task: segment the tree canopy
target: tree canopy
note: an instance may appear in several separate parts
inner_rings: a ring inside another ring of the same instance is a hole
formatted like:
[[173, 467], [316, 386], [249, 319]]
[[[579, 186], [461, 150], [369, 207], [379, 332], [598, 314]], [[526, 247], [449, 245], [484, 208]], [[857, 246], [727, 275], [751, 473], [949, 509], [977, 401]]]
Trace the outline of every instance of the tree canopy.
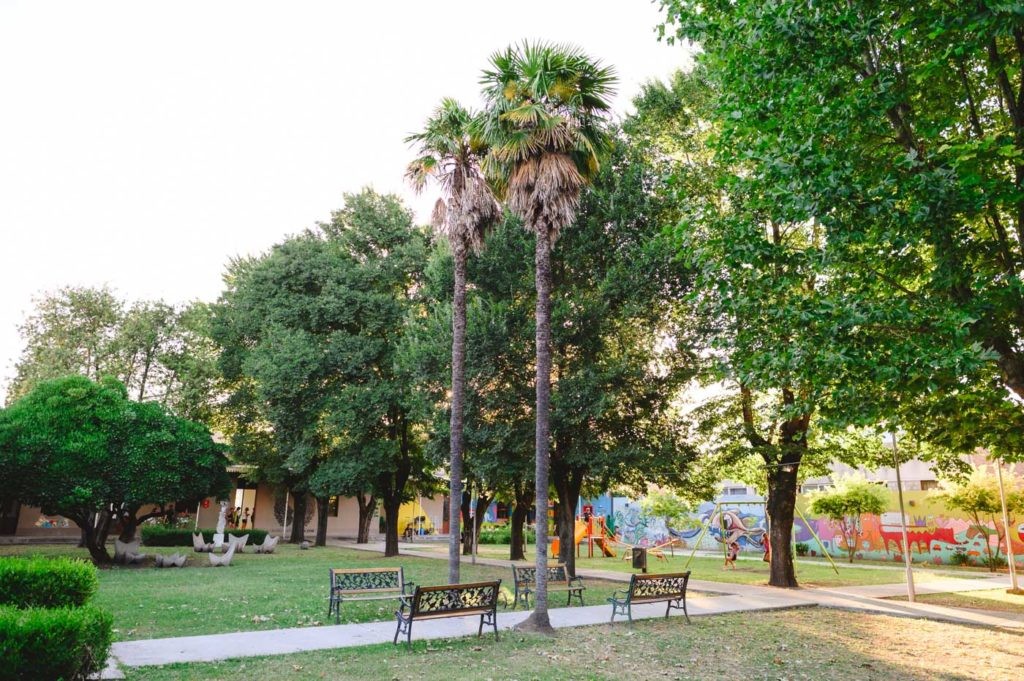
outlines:
[[228, 488], [225, 447], [214, 442], [205, 426], [172, 415], [157, 403], [140, 403], [129, 400], [123, 384], [111, 378], [95, 382], [80, 375], [39, 382], [33, 390], [0, 413], [0, 486], [3, 496], [41, 507], [44, 512], [63, 515], [82, 527], [91, 556], [98, 562], [110, 561], [104, 544], [111, 522], [119, 518], [132, 522], [143, 505], [183, 503], [193, 504], [205, 497], [226, 495]]

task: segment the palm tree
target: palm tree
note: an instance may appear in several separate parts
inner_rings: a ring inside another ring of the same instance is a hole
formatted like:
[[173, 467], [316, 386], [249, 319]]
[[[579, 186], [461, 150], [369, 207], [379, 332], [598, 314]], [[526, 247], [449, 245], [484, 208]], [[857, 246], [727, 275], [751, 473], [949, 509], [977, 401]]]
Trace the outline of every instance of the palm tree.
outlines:
[[451, 461], [450, 500], [449, 584], [459, 583], [460, 570], [460, 524], [463, 466], [463, 412], [465, 379], [466, 291], [466, 263], [469, 250], [479, 253], [487, 233], [500, 216], [500, 208], [481, 171], [480, 164], [486, 152], [486, 146], [469, 131], [474, 115], [453, 99], [445, 98], [427, 122], [423, 131], [409, 136], [405, 142], [417, 145], [420, 156], [408, 165], [406, 176], [417, 192], [421, 192], [432, 177], [438, 183], [443, 197], [437, 200], [432, 217], [433, 226], [449, 240], [454, 258], [454, 273], [451, 408], [450, 425], [450, 457]]
[[551, 250], [561, 231], [574, 221], [582, 189], [598, 173], [601, 157], [611, 144], [604, 121], [616, 79], [613, 69], [593, 60], [577, 48], [566, 44], [524, 43], [491, 56], [491, 68], [485, 71], [482, 82], [487, 107], [475, 127], [491, 149], [483, 165], [511, 209], [535, 235], [536, 331], [536, 462], [537, 580], [534, 613], [519, 627], [551, 634], [547, 608], [547, 518], [549, 479], [549, 422], [551, 361], [550, 328]]

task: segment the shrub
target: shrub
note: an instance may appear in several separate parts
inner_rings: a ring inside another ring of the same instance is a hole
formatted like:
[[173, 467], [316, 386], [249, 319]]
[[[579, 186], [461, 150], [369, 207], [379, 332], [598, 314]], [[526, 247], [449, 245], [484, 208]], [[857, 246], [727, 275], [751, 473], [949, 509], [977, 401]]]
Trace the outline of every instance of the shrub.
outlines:
[[950, 556], [950, 565], [966, 566], [970, 566], [972, 563], [970, 556], [965, 553], [957, 552]]
[[112, 640], [112, 615], [91, 606], [76, 608], [39, 608], [21, 609], [5, 606], [0, 608], [0, 667], [0, 681], [34, 681], [44, 679], [63, 679], [68, 681], [82, 679], [103, 669], [106, 663]]
[[[142, 540], [146, 546], [189, 547], [193, 546], [192, 536], [193, 528], [181, 528], [158, 524], [145, 525], [140, 528]], [[248, 545], [261, 544], [269, 533], [267, 530], [255, 529], [233, 529], [225, 531], [225, 534], [240, 537], [246, 534], [250, 535]], [[205, 542], [209, 543], [213, 541], [214, 529], [200, 529]]]
[[1002, 555], [994, 554], [992, 555], [985, 555], [981, 556], [980, 561], [981, 564], [993, 571], [999, 569], [1008, 567], [1007, 559]]
[[806, 556], [809, 551], [809, 545], [803, 542], [799, 542], [794, 545], [795, 550], [798, 556]]
[[70, 607], [84, 605], [95, 593], [98, 587], [97, 569], [91, 564], [79, 559], [32, 557], [0, 557], [0, 606], [7, 605], [19, 608], [44, 607]]
[[[480, 544], [511, 544], [511, 526], [507, 524], [501, 525], [482, 525], [479, 540]], [[535, 543], [535, 532], [526, 528], [525, 537], [527, 543]]]

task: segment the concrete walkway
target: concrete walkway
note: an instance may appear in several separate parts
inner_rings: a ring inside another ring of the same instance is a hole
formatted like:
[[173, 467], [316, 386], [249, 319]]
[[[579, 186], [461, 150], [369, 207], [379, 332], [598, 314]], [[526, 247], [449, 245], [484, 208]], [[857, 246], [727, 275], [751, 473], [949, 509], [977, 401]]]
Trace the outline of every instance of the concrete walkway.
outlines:
[[[118, 642], [113, 644], [111, 665], [101, 678], [122, 678], [117, 666], [142, 666], [186, 662], [216, 661], [233, 658], [282, 654], [385, 643], [392, 643], [395, 631], [394, 621], [376, 622]], [[1011, 613], [996, 613], [882, 599], [906, 593], [904, 584], [786, 590], [763, 586], [692, 580], [689, 587], [694, 591], [718, 594], [713, 598], [696, 598], [687, 602], [690, 616], [700, 616], [818, 606], [914, 618], [925, 618], [970, 625], [1024, 629], [1024, 618]], [[551, 609], [550, 615], [554, 628], [566, 628], [608, 623], [611, 606], [603, 605]], [[475, 617], [431, 621], [430, 626], [413, 627], [413, 640], [427, 640], [475, 635], [480, 620]], [[919, 594], [1006, 588], [1010, 585], [1008, 577], [966, 579], [951, 578], [919, 584]], [[631, 576], [627, 573], [603, 570], [580, 569], [581, 577], [626, 582]], [[498, 613], [498, 630], [509, 630], [525, 618], [528, 612], [512, 611]], [[634, 607], [634, 619], [664, 617], [665, 606], [655, 604]], [[403, 546], [400, 552], [405, 555], [445, 560], [444, 556]], [[506, 567], [510, 561], [478, 558], [476, 563]], [[380, 547], [334, 543], [338, 546], [374, 551]]]

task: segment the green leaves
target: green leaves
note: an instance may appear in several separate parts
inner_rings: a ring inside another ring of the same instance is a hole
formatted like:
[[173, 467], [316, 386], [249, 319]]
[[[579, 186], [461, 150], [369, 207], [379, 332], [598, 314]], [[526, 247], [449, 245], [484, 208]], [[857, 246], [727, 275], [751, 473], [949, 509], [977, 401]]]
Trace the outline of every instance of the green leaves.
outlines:
[[173, 416], [158, 404], [129, 402], [120, 383], [108, 379], [99, 384], [78, 375], [43, 382], [0, 414], [0, 468], [4, 495], [67, 517], [80, 525], [89, 522], [89, 515], [115, 508], [134, 514], [139, 505], [197, 501], [207, 496], [226, 494], [229, 485], [224, 447], [215, 443], [205, 426]]

